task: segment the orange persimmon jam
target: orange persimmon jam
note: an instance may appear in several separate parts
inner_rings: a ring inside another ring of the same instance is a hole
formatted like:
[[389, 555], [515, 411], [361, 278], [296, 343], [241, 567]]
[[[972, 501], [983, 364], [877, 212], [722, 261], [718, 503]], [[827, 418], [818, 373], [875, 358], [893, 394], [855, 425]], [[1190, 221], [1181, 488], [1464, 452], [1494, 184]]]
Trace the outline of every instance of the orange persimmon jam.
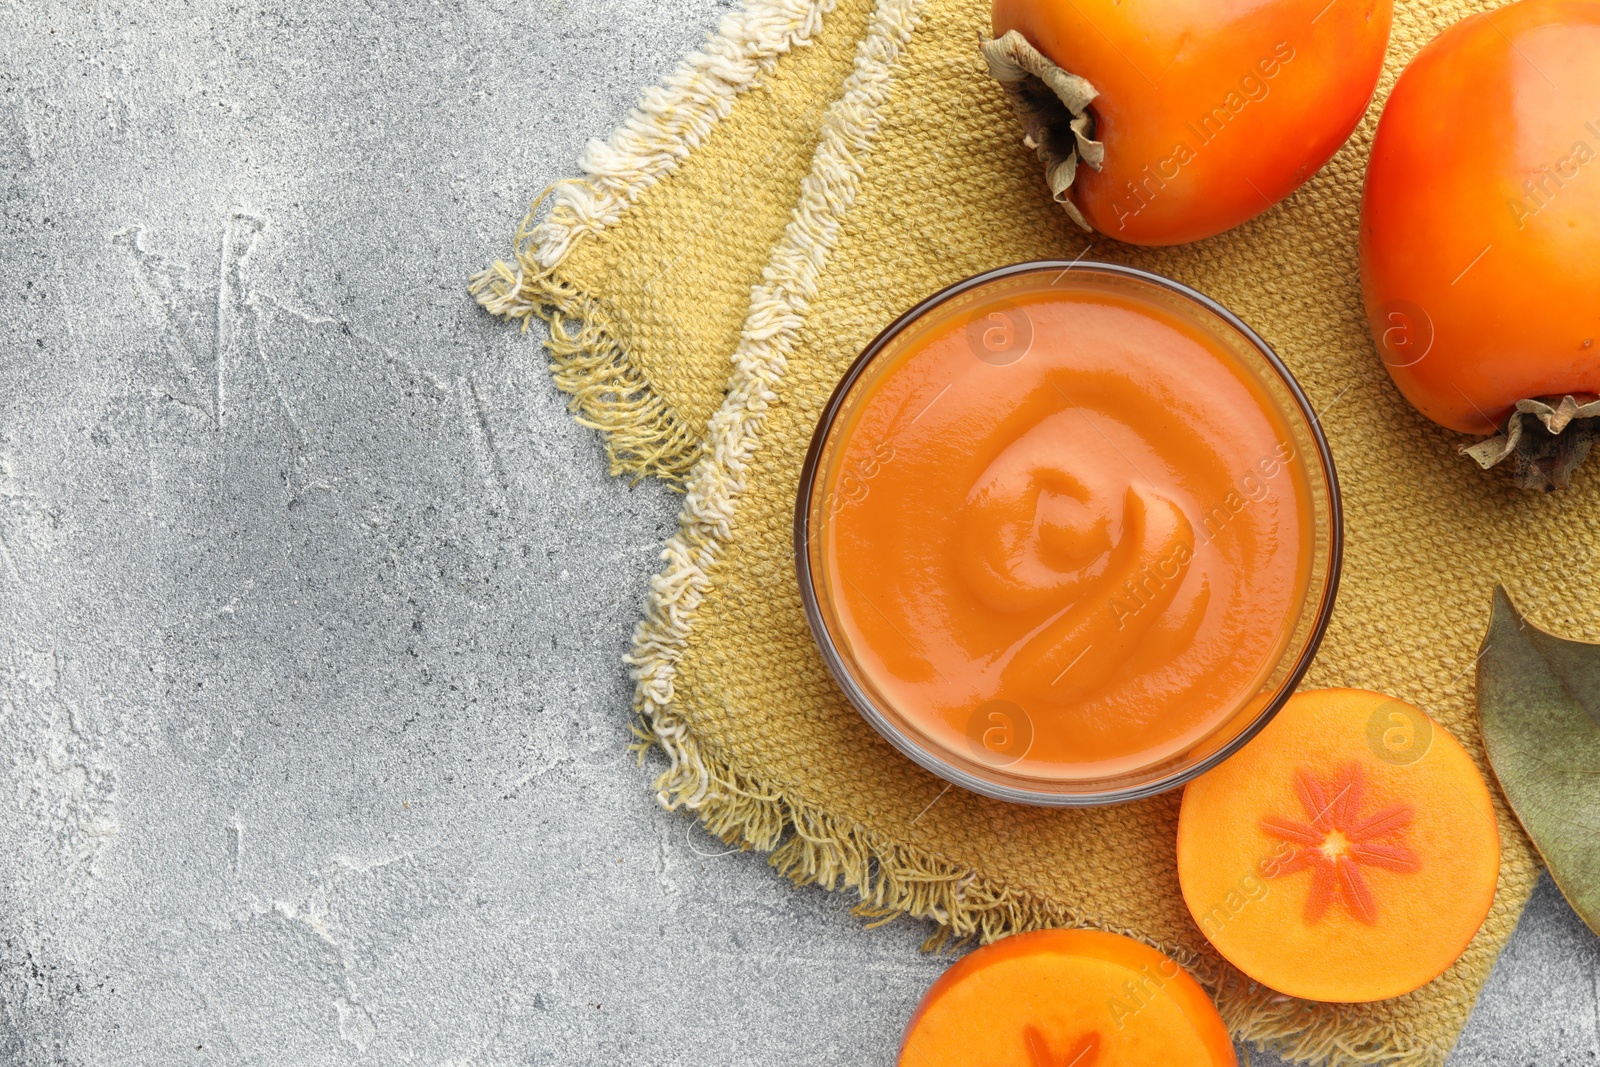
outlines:
[[841, 384], [813, 444], [797, 518], [802, 584], [823, 652], [854, 702], [902, 750], [963, 785], [1013, 799], [1088, 804], [1170, 786], [1233, 751], [1286, 699], [1318, 640], [1338, 570], [1337, 493], [1325, 446], [1293, 380], [1255, 335], [1214, 305], [1174, 283], [1120, 267], [1060, 264], [1007, 269], [955, 288], [890, 329]]

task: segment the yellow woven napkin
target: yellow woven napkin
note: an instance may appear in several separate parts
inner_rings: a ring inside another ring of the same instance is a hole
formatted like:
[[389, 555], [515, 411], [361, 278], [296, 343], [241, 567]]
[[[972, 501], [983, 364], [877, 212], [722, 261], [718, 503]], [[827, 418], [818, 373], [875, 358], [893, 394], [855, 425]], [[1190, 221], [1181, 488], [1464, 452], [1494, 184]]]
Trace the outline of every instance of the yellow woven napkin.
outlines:
[[[765, 851], [793, 879], [858, 891], [870, 912], [930, 917], [950, 936], [990, 938], [1048, 924], [1120, 930], [1174, 954], [1210, 987], [1235, 1034], [1311, 1064], [1443, 1064], [1537, 876], [1530, 848], [1502, 805], [1503, 868], [1496, 903], [1481, 932], [1454, 968], [1415, 994], [1370, 1005], [1326, 1005], [1285, 998], [1248, 982], [1211, 952], [1180, 900], [1173, 855], [1178, 794], [1087, 812], [1012, 807], [949, 788], [897, 755], [854, 712], [831, 681], [805, 625], [793, 571], [790, 526], [800, 464], [820, 407], [858, 350], [904, 308], [958, 278], [1025, 258], [1092, 256], [1161, 271], [1221, 300], [1272, 343], [1322, 412], [1346, 496], [1345, 576], [1338, 607], [1307, 686], [1352, 685], [1394, 693], [1432, 712], [1483, 762], [1473, 707], [1474, 660], [1496, 580], [1505, 582], [1537, 623], [1570, 635], [1600, 640], [1600, 623], [1574, 613], [1597, 593], [1588, 553], [1600, 540], [1600, 479], [1584, 471], [1565, 495], [1528, 495], [1456, 454], [1462, 439], [1420, 419], [1390, 385], [1367, 335], [1357, 287], [1356, 234], [1361, 175], [1378, 107], [1336, 158], [1295, 196], [1254, 222], [1199, 245], [1148, 251], [1078, 234], [1051, 200], [1006, 102], [985, 73], [975, 44], [987, 25], [987, 0], [840, 0], [834, 4], [753, 0], [612, 138], [585, 159], [591, 177], [558, 189], [547, 221], [519, 236], [518, 256], [475, 280], [480, 300], [502, 315], [550, 318], [555, 372], [582, 418], [607, 430], [616, 470], [681, 479], [686, 489], [680, 529], [667, 546], [633, 650], [638, 712], [672, 765], [658, 786], [664, 803], [689, 809], [726, 841]], [[1478, 4], [1401, 5], [1379, 103], [1404, 62], [1425, 42]]]
[[837, 96], [866, 29], [871, 6], [819, 0], [756, 0], [723, 19], [716, 33], [662, 85], [652, 89], [608, 142], [590, 142], [580, 162], [585, 179], [559, 183], [547, 193], [552, 209], [543, 225], [525, 224], [517, 237], [514, 263], [498, 263], [473, 281], [478, 298], [488, 310], [527, 324], [535, 314], [549, 322], [553, 372], [580, 422], [603, 431], [613, 474], [658, 475], [681, 485], [698, 455], [708, 420], [724, 398], [733, 353], [748, 312], [751, 287], [759, 281], [794, 206], [802, 178], [809, 172], [824, 112]]

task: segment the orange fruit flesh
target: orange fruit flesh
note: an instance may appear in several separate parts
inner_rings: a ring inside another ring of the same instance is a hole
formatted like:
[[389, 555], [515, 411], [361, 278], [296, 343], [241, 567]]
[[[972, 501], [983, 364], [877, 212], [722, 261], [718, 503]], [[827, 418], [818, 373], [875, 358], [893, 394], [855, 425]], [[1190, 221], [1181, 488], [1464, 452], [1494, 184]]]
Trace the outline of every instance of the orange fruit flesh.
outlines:
[[1216, 950], [1247, 975], [1284, 994], [1323, 1001], [1362, 1002], [1402, 995], [1427, 983], [1450, 967], [1474, 936], [1492, 905], [1499, 870], [1499, 835], [1489, 790], [1469, 755], [1444, 728], [1407, 703], [1361, 689], [1300, 692], [1240, 754], [1187, 786], [1180, 815], [1177, 854], [1181, 887], [1190, 912]]
[[1159, 1063], [1195, 1067], [1233, 1067], [1238, 1062], [1225, 1026], [1205, 992], [1178, 964], [1159, 952], [1129, 938], [1096, 931], [1047, 930], [1010, 937], [975, 952], [950, 969], [928, 991], [909, 1024], [898, 1062], [899, 1067], [1143, 1067]]

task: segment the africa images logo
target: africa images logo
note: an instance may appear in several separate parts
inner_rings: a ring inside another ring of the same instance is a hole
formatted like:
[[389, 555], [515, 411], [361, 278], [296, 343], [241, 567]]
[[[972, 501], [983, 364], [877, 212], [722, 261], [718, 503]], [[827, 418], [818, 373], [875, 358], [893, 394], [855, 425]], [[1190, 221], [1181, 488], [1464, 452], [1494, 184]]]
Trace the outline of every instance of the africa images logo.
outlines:
[[1201, 150], [1220, 137], [1228, 126], [1252, 104], [1265, 100], [1270, 92], [1270, 83], [1295, 56], [1294, 48], [1285, 40], [1274, 45], [1271, 54], [1257, 61], [1253, 68], [1239, 78], [1237, 89], [1231, 90], [1216, 104], [1186, 125], [1195, 138], [1193, 145], [1186, 140], [1178, 141], [1167, 158], [1144, 168], [1137, 182], [1128, 180], [1125, 197], [1120, 195], [1113, 203], [1119, 229], [1124, 228], [1127, 219], [1138, 215], [1156, 198], [1167, 183], [1176, 179], [1182, 168], [1195, 160]]

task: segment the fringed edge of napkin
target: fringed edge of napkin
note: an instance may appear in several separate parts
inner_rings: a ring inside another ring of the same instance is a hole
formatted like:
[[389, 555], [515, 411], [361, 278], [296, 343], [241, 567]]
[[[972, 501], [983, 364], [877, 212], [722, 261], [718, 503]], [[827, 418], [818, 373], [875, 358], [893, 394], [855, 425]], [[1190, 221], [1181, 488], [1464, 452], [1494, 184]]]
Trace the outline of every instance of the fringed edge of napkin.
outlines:
[[666, 566], [651, 581], [645, 618], [637, 625], [627, 662], [633, 670], [639, 755], [658, 748], [670, 764], [656, 781], [657, 799], [666, 809], [691, 811], [708, 831], [731, 846], [768, 853], [768, 863], [795, 883], [858, 893], [857, 913], [877, 924], [902, 916], [931, 921], [938, 927], [924, 947], [935, 950], [1052, 926], [1108, 929], [1150, 944], [1181, 962], [1212, 992], [1232, 1034], [1293, 1060], [1336, 1067], [1439, 1067], [1450, 1050], [1407, 1046], [1414, 1039], [1393, 1025], [1370, 1023], [1364, 1028], [1350, 1018], [1362, 1007], [1297, 1001], [1260, 986], [1212, 955], [1111, 926], [1026, 890], [1005, 885], [920, 847], [894, 842], [742, 773], [732, 762], [704, 746], [674, 704], [677, 667], [699, 608], [711, 587], [711, 571], [730, 530], [767, 409], [771, 404], [844, 214], [854, 198], [895, 64], [919, 16], [922, 0], [880, 0], [850, 78], [823, 123], [812, 169], [803, 182], [798, 204], [753, 297], [725, 401], [710, 421], [703, 452], [689, 477], [677, 532], [662, 551]]
[[[536, 200], [515, 235], [510, 261], [498, 260], [472, 278], [468, 290], [489, 313], [521, 323], [525, 331], [536, 317], [549, 325], [551, 369], [557, 387], [572, 395], [569, 407], [581, 424], [603, 432], [611, 473], [639, 478], [654, 475], [681, 485], [699, 455], [700, 429], [683, 422], [629, 359], [619, 331], [600, 303], [561, 275], [560, 267], [575, 244], [614, 225], [642, 191], [673, 172], [731, 109], [736, 98], [775, 66], [781, 56], [813, 39], [836, 0], [745, 0], [743, 8], [724, 17], [701, 51], [690, 54], [662, 84], [651, 88], [607, 141], [590, 140], [578, 162], [584, 177], [554, 183]], [[535, 221], [537, 210], [548, 197], [551, 207], [544, 221]]]
[[520, 320], [524, 333], [536, 317], [549, 329], [544, 345], [551, 358], [549, 366], [555, 386], [572, 397], [567, 406], [579, 424], [602, 432], [610, 473], [636, 479], [654, 475], [679, 485], [698, 454], [700, 437], [661, 397], [627, 356], [626, 349], [603, 304], [557, 274], [557, 268], [534, 271], [520, 255], [516, 272], [502, 260], [473, 277], [469, 290], [486, 310], [505, 319]]
[[766, 853], [769, 865], [796, 885], [855, 891], [860, 901], [853, 911], [874, 926], [900, 918], [932, 921], [937, 928], [923, 945], [925, 951], [955, 950], [971, 943], [987, 944], [1012, 934], [1047, 928], [1099, 928], [1148, 944], [1178, 961], [1211, 993], [1231, 1034], [1292, 1062], [1340, 1067], [1444, 1067], [1449, 1047], [1405, 1047], [1413, 1038], [1396, 1025], [1355, 1020], [1365, 1005], [1312, 1002], [1290, 998], [1255, 983], [1214, 956], [1092, 918], [984, 876], [920, 847], [893, 842], [749, 777], [701, 745], [688, 724], [667, 705], [641, 712], [649, 729], [639, 731], [640, 749], [659, 748], [672, 764], [656, 781], [659, 802], [669, 810], [690, 810], [706, 830], [729, 846]]

